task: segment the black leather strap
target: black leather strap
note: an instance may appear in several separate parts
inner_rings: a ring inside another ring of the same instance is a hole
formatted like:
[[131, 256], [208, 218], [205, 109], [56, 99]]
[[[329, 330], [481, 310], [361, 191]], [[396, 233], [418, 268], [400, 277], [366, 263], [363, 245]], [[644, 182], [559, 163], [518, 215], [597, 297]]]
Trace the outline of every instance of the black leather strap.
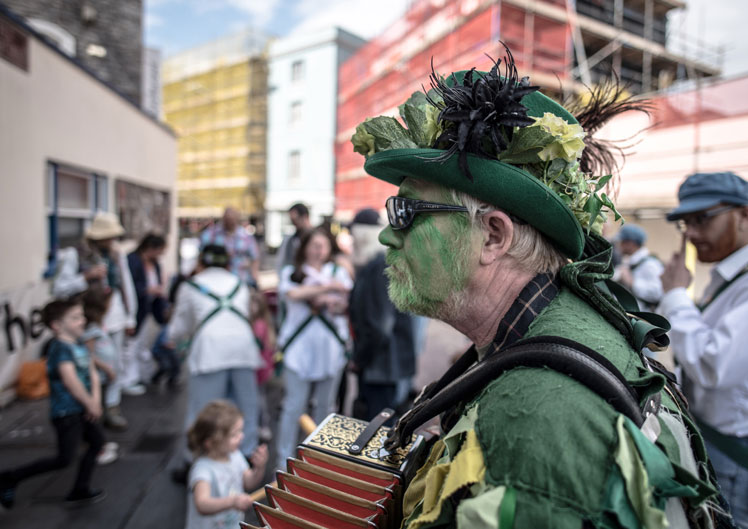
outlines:
[[348, 448], [348, 452], [352, 455], [359, 455], [367, 444], [372, 438], [383, 424], [393, 416], [394, 410], [385, 407], [376, 417], [372, 419], [364, 430]]
[[[644, 418], [637, 394], [614, 365], [600, 354], [579, 343], [559, 337], [542, 336], [518, 342], [512, 346], [489, 357], [474, 365], [458, 376], [454, 377], [454, 372], [449, 372], [436, 384], [441, 390], [422, 400], [398, 421], [385, 443], [385, 448], [390, 451], [407, 443], [416, 429], [427, 421], [459, 403], [472, 400], [486, 385], [506, 372], [517, 367], [549, 368], [569, 376], [590, 389], [609, 403], [615, 410], [629, 418], [639, 427], [643, 424]], [[453, 375], [452, 380], [444, 380], [448, 375]]]

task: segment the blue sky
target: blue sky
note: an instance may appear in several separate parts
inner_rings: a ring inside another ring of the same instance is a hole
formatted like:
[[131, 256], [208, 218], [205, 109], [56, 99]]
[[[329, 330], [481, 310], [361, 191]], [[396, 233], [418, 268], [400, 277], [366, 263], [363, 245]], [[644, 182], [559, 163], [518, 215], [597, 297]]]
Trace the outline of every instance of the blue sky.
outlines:
[[[383, 30], [403, 13], [407, 4], [406, 0], [376, 0], [376, 4], [370, 0], [363, 1], [359, 0], [145, 0], [145, 40], [148, 46], [159, 48], [167, 56], [251, 26], [277, 36], [283, 36], [293, 31], [328, 25], [339, 25], [364, 38], [371, 38]], [[372, 10], [371, 5], [376, 5], [378, 9]]]
[[[373, 38], [404, 13], [409, 0], [145, 0], [145, 38], [147, 45], [158, 48], [167, 56], [240, 30], [252, 26], [274, 35], [283, 36], [291, 32], [331, 25], [338, 25], [364, 38]], [[748, 73], [748, 39], [743, 38], [744, 23], [748, 15], [748, 2], [732, 0], [687, 0], [688, 9], [672, 11], [670, 31], [678, 34], [673, 50], [680, 53], [685, 43], [688, 55], [698, 56], [704, 48], [700, 42], [713, 46], [721, 45], [725, 47], [724, 74]]]

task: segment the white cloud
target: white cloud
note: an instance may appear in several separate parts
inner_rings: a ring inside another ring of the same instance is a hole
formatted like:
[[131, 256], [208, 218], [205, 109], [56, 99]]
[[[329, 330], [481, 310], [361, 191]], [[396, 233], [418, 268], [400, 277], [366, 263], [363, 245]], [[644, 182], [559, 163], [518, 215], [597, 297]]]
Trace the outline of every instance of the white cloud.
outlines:
[[338, 26], [366, 39], [370, 39], [378, 35], [392, 23], [405, 13], [408, 3], [401, 0], [376, 0], [376, 8], [372, 8], [372, 0], [299, 0], [294, 7], [294, 9], [302, 21], [293, 28], [293, 33], [334, 26]]
[[717, 46], [724, 46], [724, 74], [729, 75], [748, 72], [748, 39], [741, 37], [744, 31], [746, 15], [748, 15], [748, 4], [731, 0], [689, 0], [686, 9], [673, 11], [670, 20], [671, 48], [678, 53], [685, 52], [688, 56], [714, 63], [718, 59]]
[[173, 2], [177, 1], [179, 0], [145, 0], [145, 4], [144, 8], [147, 13], [150, 9], [152, 9]]
[[273, 16], [280, 3], [280, 0], [221, 0], [220, 3], [225, 3], [234, 8], [250, 15], [252, 24], [255, 27], [262, 28], [266, 26]]
[[145, 12], [145, 28], [153, 28], [157, 27], [162, 26], [164, 22], [162, 17], [150, 12]]
[[246, 21], [241, 20], [237, 20], [232, 22], [228, 25], [228, 29], [229, 33], [236, 33], [247, 29], [248, 25]]

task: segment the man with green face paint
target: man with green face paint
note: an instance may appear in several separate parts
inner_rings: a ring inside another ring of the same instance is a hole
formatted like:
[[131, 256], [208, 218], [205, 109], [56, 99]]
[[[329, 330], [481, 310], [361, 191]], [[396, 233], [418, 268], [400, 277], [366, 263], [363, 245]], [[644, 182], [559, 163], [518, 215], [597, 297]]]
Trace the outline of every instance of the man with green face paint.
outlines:
[[686, 403], [664, 369], [643, 357], [641, 348], [667, 345], [667, 322], [652, 315], [632, 314], [628, 292], [612, 282], [612, 249], [599, 233], [606, 209], [619, 218], [614, 206], [602, 190], [610, 177], [593, 176], [609, 173], [608, 156], [584, 132], [601, 127], [603, 118], [638, 107], [620, 97], [620, 90], [594, 93], [589, 108], [577, 108], [580, 119], [519, 78], [509, 50], [490, 72], [461, 71], [444, 78], [432, 73], [430, 92], [415, 94], [399, 108], [403, 123], [383, 115], [360, 124], [352, 140], [356, 151], [366, 156], [365, 171], [400, 188], [386, 203], [389, 225], [379, 235], [387, 248], [389, 295], [398, 309], [441, 319], [470, 338], [475, 343], [440, 380], [427, 387], [391, 433], [385, 446], [390, 449], [407, 443], [415, 429], [440, 414], [442, 435], [432, 446], [428, 458], [408, 486], [403, 500], [404, 527], [411, 529], [443, 527], [476, 528], [600, 528], [731, 527], [699, 433], [688, 414]]
[[[456, 294], [463, 291], [467, 281], [472, 247], [479, 241], [471, 229], [470, 223], [466, 216], [424, 216], [416, 219], [407, 239], [387, 228], [380, 234], [380, 242], [389, 247], [386, 259], [389, 266], [386, 272], [390, 280], [389, 294], [398, 309], [440, 319], [456, 300]], [[400, 187], [401, 196], [423, 196], [426, 200], [431, 199], [444, 201], [449, 199], [449, 194], [421, 180], [408, 179]]]

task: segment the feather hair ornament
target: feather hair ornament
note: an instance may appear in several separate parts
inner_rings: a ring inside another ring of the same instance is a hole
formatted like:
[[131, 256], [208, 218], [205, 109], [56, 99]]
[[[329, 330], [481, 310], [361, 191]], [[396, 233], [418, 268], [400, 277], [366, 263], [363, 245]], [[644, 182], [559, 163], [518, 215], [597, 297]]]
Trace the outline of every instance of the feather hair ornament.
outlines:
[[474, 68], [467, 72], [460, 83], [454, 74], [450, 75], [451, 86], [435, 72], [432, 58], [430, 80], [432, 89], [441, 99], [427, 95], [428, 102], [440, 109], [438, 120], [447, 124], [442, 133], [436, 138], [433, 147], [447, 150], [432, 162], [444, 162], [457, 152], [460, 169], [469, 180], [473, 180], [468, 164], [468, 153], [491, 159], [495, 159], [511, 140], [514, 127], [524, 127], [534, 123], [533, 118], [527, 116], [527, 108], [520, 103], [523, 97], [539, 89], [538, 85], [531, 87], [528, 76], [520, 79], [512, 53], [502, 41], [505, 49], [503, 76], [500, 67], [502, 59], [494, 60], [489, 56], [494, 65], [487, 74], [476, 73]]
[[593, 137], [595, 133], [614, 117], [628, 111], [638, 111], [649, 115], [653, 108], [651, 103], [646, 100], [637, 100], [632, 96], [626, 94], [626, 87], [621, 84], [617, 76], [613, 75], [611, 81], [602, 83], [592, 88], [588, 88], [587, 98], [573, 97], [563, 102], [564, 107], [573, 114], [587, 134], [585, 141], [585, 148], [579, 160], [580, 169], [583, 173], [599, 175], [610, 174], [614, 176], [610, 184], [616, 188], [620, 177], [620, 169], [625, 159], [630, 144], [625, 143], [633, 138], [621, 140], [607, 140]]

